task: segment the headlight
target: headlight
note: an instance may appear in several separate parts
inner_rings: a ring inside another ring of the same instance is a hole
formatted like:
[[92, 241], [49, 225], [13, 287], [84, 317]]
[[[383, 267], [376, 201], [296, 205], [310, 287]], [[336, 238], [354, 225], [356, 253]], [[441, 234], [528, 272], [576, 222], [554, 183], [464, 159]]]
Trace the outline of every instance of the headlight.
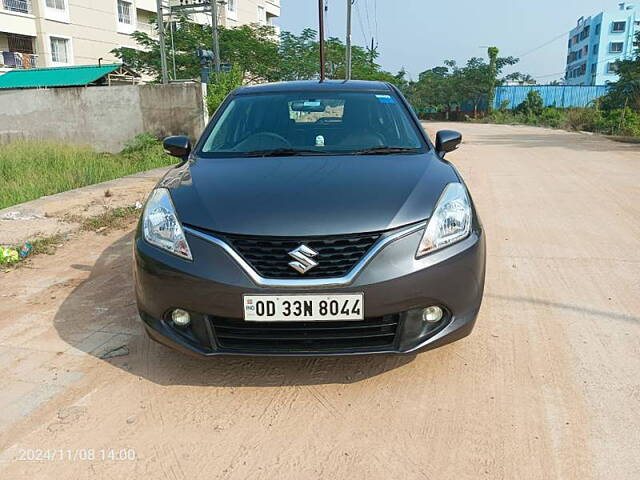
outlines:
[[151, 244], [183, 258], [192, 260], [191, 252], [182, 228], [178, 220], [176, 212], [168, 190], [164, 188], [158, 188], [152, 192], [147, 202], [143, 215], [143, 231], [144, 239]]
[[470, 202], [466, 191], [461, 183], [450, 183], [445, 188], [428, 223], [416, 254], [416, 259], [452, 244], [465, 238], [470, 234], [472, 216]]

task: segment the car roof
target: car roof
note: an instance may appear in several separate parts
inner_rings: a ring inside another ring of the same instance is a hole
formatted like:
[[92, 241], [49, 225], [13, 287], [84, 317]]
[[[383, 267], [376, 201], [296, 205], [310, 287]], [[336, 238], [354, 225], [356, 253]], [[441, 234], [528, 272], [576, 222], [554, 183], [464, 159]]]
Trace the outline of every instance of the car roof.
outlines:
[[326, 80], [322, 82], [315, 80], [310, 80], [306, 81], [296, 81], [271, 83], [249, 86], [244, 86], [237, 89], [234, 94], [239, 95], [243, 95], [263, 93], [279, 93], [309, 91], [310, 92], [335, 91], [353, 91], [376, 92], [391, 92], [391, 87], [387, 83], [379, 81], [347, 80]]

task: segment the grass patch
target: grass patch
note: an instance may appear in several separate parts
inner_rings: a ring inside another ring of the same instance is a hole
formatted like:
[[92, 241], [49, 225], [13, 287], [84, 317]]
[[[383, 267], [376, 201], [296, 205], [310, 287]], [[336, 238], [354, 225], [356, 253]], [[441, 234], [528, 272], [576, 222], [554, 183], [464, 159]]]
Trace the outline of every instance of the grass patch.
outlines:
[[[27, 260], [36, 255], [40, 255], [45, 254], [50, 255], [54, 254], [57, 248], [66, 241], [66, 236], [62, 232], [45, 237], [39, 237], [28, 243], [31, 245], [31, 250], [29, 254], [26, 258], [19, 257], [15, 259], [0, 258], [0, 267], [6, 272], [24, 265]], [[16, 246], [11, 249], [19, 252], [22, 247], [20, 246]]]
[[66, 239], [64, 234], [59, 233], [47, 237], [43, 237], [37, 238], [31, 242], [32, 247], [31, 256], [44, 254], [51, 255], [55, 253], [56, 248], [62, 244]]
[[[134, 206], [111, 208], [103, 213], [98, 215], [86, 218], [75, 215], [69, 215], [65, 217], [66, 221], [80, 224], [80, 231], [88, 231], [105, 234], [113, 230], [122, 229], [129, 227], [132, 221], [137, 218], [141, 211]], [[35, 256], [44, 254], [51, 255], [55, 253], [56, 249], [64, 243], [67, 239], [67, 234], [58, 233], [45, 237], [38, 237], [29, 242], [31, 246], [31, 251], [26, 258], [18, 258], [14, 260], [0, 258], [0, 271], [4, 270], [6, 272], [24, 265], [30, 259]], [[13, 250], [20, 251], [21, 246], [9, 247]]]
[[3, 146], [0, 150], [0, 209], [49, 195], [117, 178], [142, 171], [169, 165], [176, 161], [164, 153], [160, 141], [149, 135], [143, 133], [131, 141], [120, 154], [98, 153], [88, 147], [70, 145], [57, 142], [27, 141], [17, 141]]
[[121, 207], [110, 209], [99, 215], [87, 218], [81, 221], [81, 230], [102, 233], [116, 229], [122, 229], [127, 227], [133, 219], [137, 217], [141, 211], [134, 206], [130, 206], [128, 207]]

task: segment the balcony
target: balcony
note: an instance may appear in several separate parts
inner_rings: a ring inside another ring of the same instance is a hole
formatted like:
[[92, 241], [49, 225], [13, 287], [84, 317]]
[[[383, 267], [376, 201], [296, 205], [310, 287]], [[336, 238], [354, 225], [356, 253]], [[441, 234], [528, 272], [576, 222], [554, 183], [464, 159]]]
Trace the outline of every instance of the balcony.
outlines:
[[0, 51], [0, 70], [13, 69], [23, 69], [38, 68], [38, 56], [33, 54], [28, 54], [16, 52], [4, 51]]
[[2, 0], [2, 9], [6, 11], [17, 13], [28, 14], [32, 14], [31, 0]]
[[145, 33], [152, 37], [156, 37], [157, 35], [157, 30], [155, 26], [155, 25], [138, 21], [136, 27], [136, 31], [144, 32]]
[[280, 15], [280, 1], [278, 0], [266, 0], [265, 5], [265, 9], [268, 16], [279, 17]]
[[32, 3], [28, 0], [0, 0], [0, 30], [5, 33], [26, 35], [36, 37], [36, 23], [35, 18], [32, 14]]

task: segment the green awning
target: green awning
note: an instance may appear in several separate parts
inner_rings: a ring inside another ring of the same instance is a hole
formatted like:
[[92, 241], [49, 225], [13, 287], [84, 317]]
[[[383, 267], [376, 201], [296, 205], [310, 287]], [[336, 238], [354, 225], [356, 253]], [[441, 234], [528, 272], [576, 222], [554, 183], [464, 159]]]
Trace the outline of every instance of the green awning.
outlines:
[[40, 88], [59, 87], [85, 86], [96, 82], [110, 74], [125, 74], [136, 77], [139, 76], [120, 64], [106, 64], [101, 66], [95, 65], [89, 65], [62, 67], [27, 69], [20, 69], [12, 70], [0, 76], [0, 89]]

